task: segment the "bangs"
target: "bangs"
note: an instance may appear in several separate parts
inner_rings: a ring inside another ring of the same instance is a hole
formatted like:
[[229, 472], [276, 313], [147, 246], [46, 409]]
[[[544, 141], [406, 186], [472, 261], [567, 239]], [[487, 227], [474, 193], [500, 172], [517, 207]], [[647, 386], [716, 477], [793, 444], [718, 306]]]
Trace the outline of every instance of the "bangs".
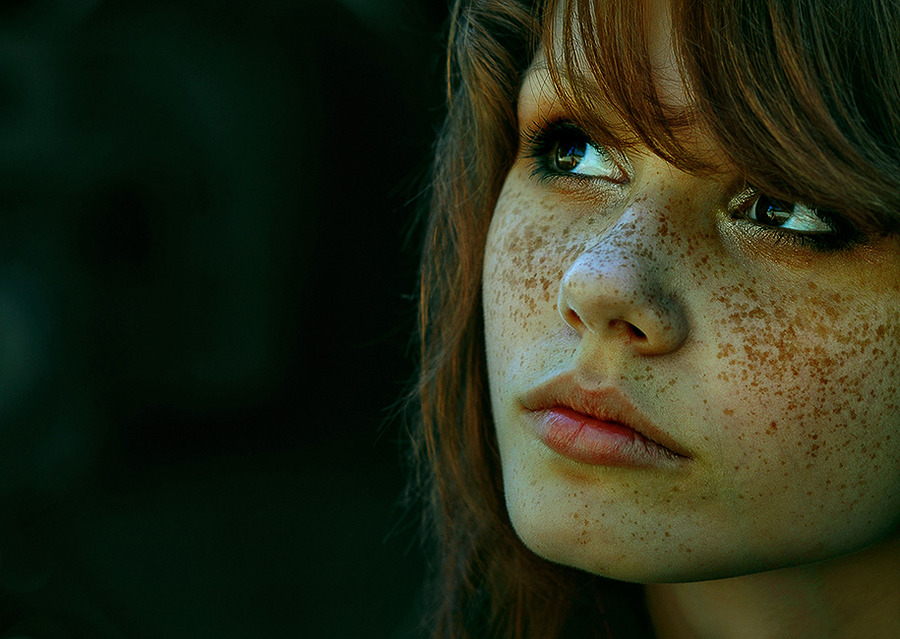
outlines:
[[[834, 211], [867, 232], [896, 233], [900, 228], [900, 48], [894, 35], [900, 31], [899, 3], [870, 0], [848, 3], [837, 0], [755, 1], [670, 0], [671, 27], [652, 23], [647, 0], [546, 0], [542, 6], [543, 45], [547, 55], [548, 72], [562, 103], [598, 142], [625, 149], [641, 145], [682, 170], [697, 173], [716, 171], [721, 165], [689, 143], [698, 130], [713, 139], [722, 158], [738, 169], [748, 183], [771, 196]], [[673, 87], [660, 85], [659, 44], [650, 40], [657, 27], [671, 34], [674, 61], [686, 94], [682, 104], [665, 103], [660, 97]]]
[[689, 152], [683, 141], [688, 130], [698, 123], [693, 108], [662, 103], [656, 84], [650, 50], [648, 15], [642, 2], [593, 2], [589, 0], [548, 0], [543, 8], [543, 47], [547, 54], [547, 70], [562, 104], [596, 141], [621, 149], [631, 148], [640, 144], [677, 167], [691, 171], [711, 170], [715, 168]]

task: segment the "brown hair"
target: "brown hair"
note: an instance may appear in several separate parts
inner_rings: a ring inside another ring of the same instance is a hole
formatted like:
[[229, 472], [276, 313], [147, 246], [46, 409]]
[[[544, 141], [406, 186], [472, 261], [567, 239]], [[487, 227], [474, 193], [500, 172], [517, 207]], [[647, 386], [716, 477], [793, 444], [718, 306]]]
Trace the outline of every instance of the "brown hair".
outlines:
[[[420, 471], [412, 484], [426, 502], [426, 524], [438, 551], [432, 613], [427, 622], [427, 636], [444, 639], [498, 637], [651, 636], [638, 586], [619, 583], [546, 562], [529, 552], [515, 536], [506, 513], [487, 390], [481, 305], [482, 255], [491, 214], [504, 179], [517, 153], [516, 101], [522, 75], [543, 42], [549, 52], [562, 43], [563, 59], [548, 56], [551, 76], [573, 113], [581, 114], [590, 132], [624, 145], [638, 141], [680, 168], [697, 172], [714, 168], [687, 152], [680, 135], [686, 125], [705, 126], [747, 181], [773, 197], [827, 207], [871, 232], [896, 232], [900, 218], [900, 11], [900, 4], [889, 0], [734, 0], [671, 0], [676, 55], [692, 92], [690, 109], [676, 110], [660, 101], [653, 85], [644, 3], [591, 0], [461, 0], [454, 7], [448, 63], [448, 114], [435, 150], [436, 158], [420, 276], [420, 377], [416, 390], [417, 416], [412, 449]], [[610, 105], [625, 123], [631, 141], [597, 117], [596, 100]], [[575, 37], [583, 42], [587, 66], [577, 67], [571, 53]], [[549, 19], [564, 4], [562, 25]], [[582, 81], [590, 73], [591, 89]]]

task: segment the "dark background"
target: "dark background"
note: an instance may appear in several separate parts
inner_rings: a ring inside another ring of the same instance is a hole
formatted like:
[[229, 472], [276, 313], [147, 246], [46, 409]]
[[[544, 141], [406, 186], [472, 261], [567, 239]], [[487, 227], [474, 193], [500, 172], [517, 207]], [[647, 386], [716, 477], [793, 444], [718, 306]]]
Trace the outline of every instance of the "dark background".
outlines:
[[73, 638], [390, 637], [411, 613], [424, 568], [413, 515], [403, 513], [403, 422], [390, 418], [414, 370], [415, 201], [426, 177], [431, 143], [442, 114], [442, 46], [447, 0], [3, 0], [0, 4], [0, 637]]

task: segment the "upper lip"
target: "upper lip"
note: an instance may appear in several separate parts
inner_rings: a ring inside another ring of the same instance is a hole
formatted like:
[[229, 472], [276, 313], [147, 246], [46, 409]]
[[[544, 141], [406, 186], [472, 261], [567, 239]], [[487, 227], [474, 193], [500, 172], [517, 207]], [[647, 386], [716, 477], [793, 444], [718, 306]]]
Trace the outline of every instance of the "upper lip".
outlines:
[[633, 430], [641, 436], [679, 456], [688, 458], [691, 456], [670, 435], [658, 427], [642, 414], [622, 392], [612, 386], [601, 386], [589, 389], [580, 384], [575, 373], [571, 372], [559, 375], [527, 391], [522, 398], [522, 406], [531, 411], [549, 410], [558, 407], [565, 407], [601, 421], [617, 423]]

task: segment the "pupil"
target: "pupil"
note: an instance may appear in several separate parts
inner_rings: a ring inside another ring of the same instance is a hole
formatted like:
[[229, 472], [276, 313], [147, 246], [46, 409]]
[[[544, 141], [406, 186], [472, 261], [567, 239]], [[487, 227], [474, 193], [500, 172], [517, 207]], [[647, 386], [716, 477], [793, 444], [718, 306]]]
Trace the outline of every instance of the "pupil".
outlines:
[[790, 217], [793, 204], [765, 196], [761, 196], [757, 204], [757, 216], [759, 222], [775, 225], [780, 225], [785, 223]]
[[558, 168], [563, 171], [570, 171], [576, 168], [584, 158], [586, 151], [586, 142], [568, 142], [564, 141], [559, 143], [557, 147], [555, 160]]

